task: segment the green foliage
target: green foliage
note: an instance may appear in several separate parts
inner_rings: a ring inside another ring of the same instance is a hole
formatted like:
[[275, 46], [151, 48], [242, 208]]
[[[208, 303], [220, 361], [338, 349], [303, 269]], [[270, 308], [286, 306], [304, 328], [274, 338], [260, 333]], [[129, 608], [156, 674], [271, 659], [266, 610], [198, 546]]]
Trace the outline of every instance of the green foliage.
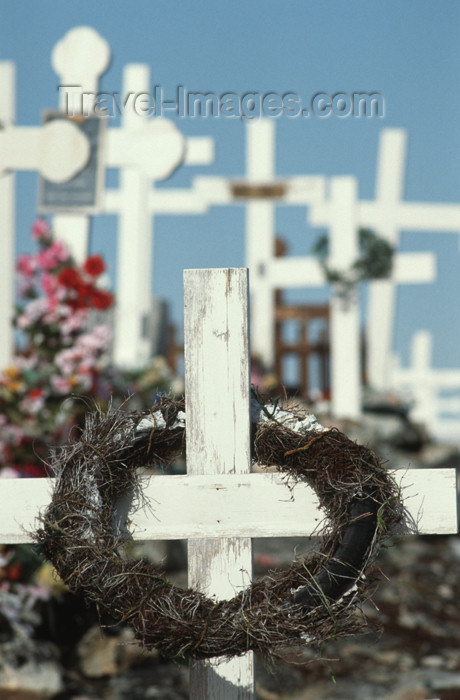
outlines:
[[370, 229], [363, 228], [358, 231], [359, 255], [349, 269], [344, 271], [331, 268], [328, 263], [329, 247], [329, 240], [327, 235], [321, 236], [314, 245], [313, 252], [318, 258], [325, 275], [327, 281], [335, 286], [336, 295], [348, 300], [353, 293], [357, 284], [363, 281], [388, 278], [391, 274], [392, 270], [394, 250], [393, 246]]

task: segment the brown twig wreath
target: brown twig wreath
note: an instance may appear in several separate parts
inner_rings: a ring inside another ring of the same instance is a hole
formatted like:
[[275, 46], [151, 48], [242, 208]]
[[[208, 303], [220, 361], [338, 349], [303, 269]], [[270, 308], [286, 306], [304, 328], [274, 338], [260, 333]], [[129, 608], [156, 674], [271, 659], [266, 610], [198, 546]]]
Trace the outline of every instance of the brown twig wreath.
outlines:
[[383, 541], [404, 516], [399, 489], [375, 454], [350, 440], [337, 429], [324, 429], [313, 416], [302, 416], [253, 401], [252, 410], [254, 458], [262, 465], [276, 465], [282, 472], [307, 481], [316, 491], [327, 520], [319, 550], [307, 560], [296, 562], [288, 570], [269, 573], [229, 600], [215, 601], [192, 589], [183, 590], [169, 583], [159, 569], [145, 561], [122, 558], [119, 551], [127, 535], [117, 523], [116, 502], [127, 493], [143, 494], [137, 467], [162, 464], [183, 451], [185, 440], [185, 403], [164, 397], [150, 412], [130, 413], [119, 410], [89, 412], [81, 439], [54, 452], [51, 463], [56, 479], [51, 503], [42, 517], [42, 526], [35, 536], [68, 588], [117, 622], [128, 622], [145, 648], [155, 647], [167, 656], [197, 658], [240, 655], [250, 649], [271, 657], [290, 647], [319, 645], [329, 639], [361, 632], [364, 620], [356, 614], [369, 592], [369, 571]]

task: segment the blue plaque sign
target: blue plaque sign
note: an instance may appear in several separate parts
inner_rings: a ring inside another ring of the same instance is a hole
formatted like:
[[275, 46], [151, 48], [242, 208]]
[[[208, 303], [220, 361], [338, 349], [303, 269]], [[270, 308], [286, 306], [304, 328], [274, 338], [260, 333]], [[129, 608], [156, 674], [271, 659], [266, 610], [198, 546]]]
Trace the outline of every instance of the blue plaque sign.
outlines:
[[39, 212], [45, 214], [65, 212], [74, 212], [90, 214], [97, 213], [100, 209], [100, 197], [103, 183], [104, 169], [101, 155], [102, 131], [106, 121], [98, 117], [72, 116], [58, 112], [46, 112], [44, 119], [44, 123], [57, 119], [71, 120], [83, 133], [88, 140], [90, 148], [90, 156], [84, 167], [72, 178], [64, 182], [54, 182], [41, 177], [39, 181], [39, 197], [38, 208]]

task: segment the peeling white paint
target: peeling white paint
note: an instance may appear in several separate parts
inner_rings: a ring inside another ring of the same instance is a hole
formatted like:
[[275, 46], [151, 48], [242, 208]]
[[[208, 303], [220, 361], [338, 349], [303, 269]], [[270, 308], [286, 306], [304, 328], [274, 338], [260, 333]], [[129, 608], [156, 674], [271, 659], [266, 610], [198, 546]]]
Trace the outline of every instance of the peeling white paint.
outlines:
[[321, 432], [328, 430], [319, 423], [314, 414], [306, 414], [303, 418], [290, 411], [270, 405], [261, 406], [259, 402], [252, 397], [250, 406], [251, 418], [251, 422], [258, 423], [275, 422], [299, 434], [303, 434], [310, 431]]

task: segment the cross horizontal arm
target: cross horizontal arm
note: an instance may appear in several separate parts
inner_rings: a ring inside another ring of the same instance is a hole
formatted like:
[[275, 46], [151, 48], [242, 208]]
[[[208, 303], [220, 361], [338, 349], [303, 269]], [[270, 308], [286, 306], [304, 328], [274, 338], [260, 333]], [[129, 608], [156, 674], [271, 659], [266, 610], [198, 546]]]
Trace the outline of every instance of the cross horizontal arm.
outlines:
[[[121, 128], [111, 128], [107, 134], [106, 153], [107, 167], [120, 168], [129, 165], [133, 166], [142, 165], [143, 155], [148, 159], [150, 152], [153, 158], [159, 152], [162, 156], [161, 147], [158, 142], [162, 137], [160, 129], [157, 134], [152, 128], [152, 123], [147, 121], [147, 128], [143, 124], [131, 133]], [[185, 152], [182, 160], [188, 165], [205, 165], [211, 163], [214, 157], [214, 142], [212, 138], [206, 137], [188, 137], [185, 143]], [[133, 140], [137, 135], [138, 140], [142, 139], [144, 154], [141, 149], [136, 152], [133, 148]], [[182, 139], [178, 132], [177, 137]]]
[[[460, 205], [448, 203], [431, 203], [414, 201], [412, 202], [400, 202], [393, 204], [391, 212], [391, 221], [401, 230], [408, 230], [444, 232], [457, 233], [460, 225]], [[356, 222], [358, 226], [374, 228], [379, 230], [382, 222], [389, 217], [388, 209], [377, 200], [357, 200], [357, 217]], [[333, 214], [333, 210], [330, 203], [321, 201], [312, 205], [310, 212], [310, 224], [316, 226], [329, 226]]]
[[15, 127], [11, 126], [0, 133], [0, 169], [23, 170], [36, 170], [39, 166], [40, 160], [41, 130], [36, 127]]
[[[412, 201], [410, 202], [400, 202], [395, 204], [391, 215], [392, 219], [397, 225], [400, 230], [412, 230], [433, 232], [448, 232], [457, 233], [460, 225], [460, 205], [451, 203], [435, 203]], [[358, 221], [360, 225], [378, 228], [387, 213], [382, 210], [378, 202], [368, 202], [364, 200], [358, 204]]]
[[[322, 522], [324, 515], [318, 507], [318, 501], [312, 489], [302, 482], [295, 483], [276, 473], [243, 475], [161, 475], [150, 477], [144, 489], [145, 506], [130, 516], [130, 528], [136, 540], [161, 539], [180, 539], [226, 537], [262, 537], [307, 536], [313, 533]], [[456, 492], [456, 469], [398, 470], [394, 472], [396, 480], [401, 484], [405, 505], [420, 534], [449, 534], [457, 532]], [[52, 479], [1, 479], [0, 484], [0, 500], [9, 507], [0, 510], [0, 543], [32, 542], [31, 534], [37, 526], [36, 518], [39, 512], [44, 510], [50, 500]]]

